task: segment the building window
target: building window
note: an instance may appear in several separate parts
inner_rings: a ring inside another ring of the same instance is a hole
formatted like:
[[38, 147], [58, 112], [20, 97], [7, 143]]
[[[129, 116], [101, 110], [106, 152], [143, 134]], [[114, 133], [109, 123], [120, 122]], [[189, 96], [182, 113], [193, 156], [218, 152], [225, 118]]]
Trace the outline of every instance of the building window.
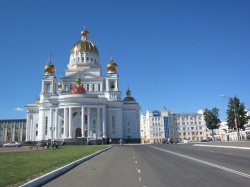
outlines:
[[48, 117], [46, 117], [45, 120], [45, 135], [47, 135], [48, 131]]
[[110, 88], [113, 89], [115, 88], [115, 83], [116, 82], [112, 81], [110, 83]]
[[46, 93], [50, 92], [50, 83], [46, 83], [46, 90], [45, 91]]
[[87, 84], [87, 91], [89, 91], [89, 84]]
[[85, 115], [85, 125], [87, 125], [87, 121], [88, 121], [87, 115]]
[[61, 134], [64, 134], [64, 121], [62, 121], [61, 128]]
[[127, 126], [127, 130], [128, 130], [127, 134], [130, 135], [130, 123], [128, 122]]
[[92, 91], [95, 91], [95, 84], [92, 84]]
[[100, 83], [99, 85], [98, 83], [98, 91], [101, 91], [100, 87], [101, 89], [101, 87]]

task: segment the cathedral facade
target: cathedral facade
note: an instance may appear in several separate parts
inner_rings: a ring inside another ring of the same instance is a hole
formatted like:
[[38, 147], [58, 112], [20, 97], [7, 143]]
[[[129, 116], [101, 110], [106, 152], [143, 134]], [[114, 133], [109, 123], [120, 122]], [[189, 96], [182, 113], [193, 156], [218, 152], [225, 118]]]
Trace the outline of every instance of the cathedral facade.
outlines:
[[75, 43], [70, 50], [69, 62], [65, 70], [65, 75], [57, 82], [55, 75], [56, 68], [51, 59], [44, 67], [44, 74], [42, 81], [40, 96], [35, 103], [27, 104], [26, 108], [27, 112], [26, 137], [26, 141], [57, 140], [61, 140], [65, 142], [79, 142], [80, 139], [87, 143], [96, 142], [94, 143], [109, 141], [117, 141], [121, 138], [126, 142], [140, 142], [140, 106], [131, 95], [129, 88], [126, 93], [128, 95], [122, 100], [122, 93], [119, 88], [119, 82], [118, 65], [114, 62], [112, 58], [106, 66], [106, 76], [103, 76], [99, 59], [99, 53], [97, 48], [88, 38], [89, 34], [85, 27], [81, 34], [81, 40]]

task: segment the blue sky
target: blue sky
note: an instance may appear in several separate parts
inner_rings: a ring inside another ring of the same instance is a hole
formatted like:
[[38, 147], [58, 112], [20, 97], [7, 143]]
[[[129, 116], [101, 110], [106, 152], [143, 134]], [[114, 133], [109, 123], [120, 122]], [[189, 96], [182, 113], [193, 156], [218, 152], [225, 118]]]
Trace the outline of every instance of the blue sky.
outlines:
[[1, 66], [0, 119], [26, 118], [25, 108], [26, 104], [34, 102], [41, 90], [41, 79], [44, 73], [43, 69], [48, 61], [50, 52], [52, 52], [52, 61], [57, 69], [56, 76], [58, 80], [69, 62], [69, 52], [74, 43], [80, 40], [80, 33], [85, 24], [90, 34], [89, 39], [98, 47], [103, 75], [106, 76], [106, 65], [109, 61], [111, 52], [114, 60], [118, 65], [118, 71], [120, 78], [120, 89], [125, 97], [128, 84], [133, 96], [139, 103], [144, 114], [147, 110], [160, 110], [164, 105], [175, 113], [195, 112], [200, 109], [216, 107], [220, 109], [220, 118], [225, 119], [228, 99], [219, 96], [223, 94], [231, 97], [235, 95], [245, 104], [246, 108], [250, 108], [249, 82], [250, 46], [250, 1], [246, 0], [158, 0], [151, 1], [147, 0], [104, 0], [94, 0], [90, 1], [78, 0], [39, 0], [35, 1], [31, 0], [9, 0], [0, 2], [0, 58]]

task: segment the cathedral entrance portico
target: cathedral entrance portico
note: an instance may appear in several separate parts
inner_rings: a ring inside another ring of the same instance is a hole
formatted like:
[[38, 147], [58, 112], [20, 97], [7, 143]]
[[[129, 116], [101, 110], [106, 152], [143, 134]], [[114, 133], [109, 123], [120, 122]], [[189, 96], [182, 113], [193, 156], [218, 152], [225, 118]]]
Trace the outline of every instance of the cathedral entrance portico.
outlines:
[[[64, 139], [69, 139], [82, 137], [83, 138], [93, 139], [98, 139], [105, 138], [105, 130], [106, 126], [105, 121], [105, 108], [103, 105], [102, 107], [98, 106], [88, 106], [84, 105], [86, 106], [73, 106], [65, 107], [63, 108], [64, 112], [63, 111], [64, 116], [63, 117], [65, 130], [64, 131]], [[80, 129], [80, 133], [78, 132]]]

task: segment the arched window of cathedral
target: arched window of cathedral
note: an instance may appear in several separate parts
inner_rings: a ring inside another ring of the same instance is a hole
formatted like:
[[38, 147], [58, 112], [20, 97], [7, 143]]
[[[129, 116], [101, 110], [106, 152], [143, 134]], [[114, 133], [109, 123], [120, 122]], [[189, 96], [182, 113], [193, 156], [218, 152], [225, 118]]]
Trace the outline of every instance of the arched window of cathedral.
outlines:
[[115, 132], [115, 120], [113, 115], [112, 117], [112, 125], [113, 135]]
[[61, 134], [64, 134], [64, 121], [62, 119], [61, 124]]
[[97, 134], [96, 133], [96, 128], [95, 119], [93, 119], [93, 133]]
[[115, 83], [116, 82], [112, 81], [110, 83], [110, 88], [113, 89], [115, 88]]
[[87, 84], [87, 91], [89, 91], [89, 84]]
[[87, 115], [85, 115], [85, 125], [87, 125], [87, 121], [88, 121]]
[[46, 91], [46, 93], [50, 92], [50, 83], [46, 83], [45, 93]]
[[92, 84], [92, 91], [95, 91], [95, 84]]
[[87, 61], [89, 61], [89, 57], [87, 57]]

